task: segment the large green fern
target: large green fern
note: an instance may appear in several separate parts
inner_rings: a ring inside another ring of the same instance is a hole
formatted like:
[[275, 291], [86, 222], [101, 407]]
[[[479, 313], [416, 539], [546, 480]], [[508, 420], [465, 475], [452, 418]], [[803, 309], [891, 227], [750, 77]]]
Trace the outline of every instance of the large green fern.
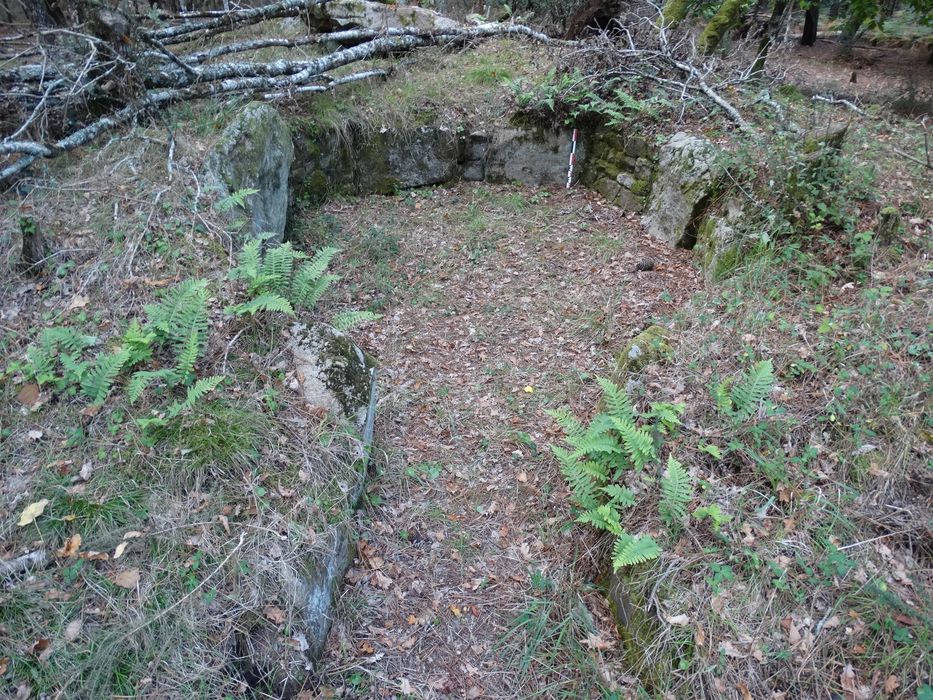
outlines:
[[331, 324], [339, 331], [346, 331], [352, 328], [367, 322], [380, 319], [381, 315], [368, 311], [349, 311], [336, 314], [331, 320]]
[[[635, 491], [618, 482], [627, 471], [641, 471], [658, 457], [653, 434], [667, 434], [678, 425], [682, 405], [654, 404], [650, 413], [638, 415], [625, 391], [610, 381], [602, 379], [599, 383], [603, 391], [603, 413], [599, 413], [585, 426], [566, 408], [548, 412], [563, 429], [565, 446], [551, 446], [570, 491], [573, 503], [580, 509], [577, 521], [610, 533], [614, 538], [613, 564], [615, 568], [638, 564], [660, 556], [660, 547], [653, 539], [645, 535], [633, 536], [623, 528], [621, 512], [637, 505]], [[683, 514], [683, 486], [678, 481], [670, 494], [670, 512]], [[669, 471], [675, 471], [680, 465], [674, 460], [669, 462]], [[688, 479], [686, 502], [690, 495]]]
[[659, 513], [671, 532], [676, 532], [680, 527], [687, 513], [687, 506], [692, 499], [693, 489], [691, 479], [681, 463], [669, 455], [666, 469], [661, 481], [661, 499], [659, 505]]

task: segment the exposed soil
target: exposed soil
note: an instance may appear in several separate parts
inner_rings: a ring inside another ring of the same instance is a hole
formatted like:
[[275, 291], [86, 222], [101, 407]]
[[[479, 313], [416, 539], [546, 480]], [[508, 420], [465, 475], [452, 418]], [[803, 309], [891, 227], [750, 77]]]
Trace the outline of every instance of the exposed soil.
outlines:
[[[886, 46], [856, 45], [848, 55], [844, 53], [838, 40], [818, 39], [814, 46], [808, 47], [793, 43], [776, 57], [772, 66], [786, 72], [787, 80], [815, 94], [853, 100], [863, 105], [867, 103], [904, 103], [903, 112], [910, 113], [926, 105], [925, 110], [929, 111], [933, 105], [933, 64], [928, 63], [929, 49], [923, 46]], [[915, 104], [913, 110], [907, 108], [907, 101]]]
[[[332, 672], [359, 665], [373, 697], [413, 689], [417, 696], [500, 697], [575, 680], [548, 678], [548, 669], [531, 667], [537, 678], [530, 686], [510, 659], [513, 649], [503, 639], [533, 591], [530, 576], [536, 570], [562, 585], [582, 583], [579, 562], [586, 549], [567, 524], [565, 487], [546, 446], [558, 438], [545, 411], [578, 399], [582, 407], [594, 403], [582, 379], [611, 372], [612, 352], [651, 321], [686, 301], [700, 285], [688, 251], [674, 250], [646, 236], [635, 215], [625, 214], [583, 191], [532, 192], [521, 188], [463, 185], [391, 198], [371, 197], [351, 205], [328, 205], [323, 217], [334, 217], [360, 263], [353, 273], [344, 273], [348, 302], [384, 301], [384, 315], [363, 341], [382, 364], [376, 446], [383, 452], [369, 507], [360, 516], [362, 532], [358, 560], [351, 571], [327, 666]], [[596, 594], [584, 598], [598, 625], [612, 637], [604, 600]], [[635, 272], [637, 262], [652, 259], [654, 271]]]

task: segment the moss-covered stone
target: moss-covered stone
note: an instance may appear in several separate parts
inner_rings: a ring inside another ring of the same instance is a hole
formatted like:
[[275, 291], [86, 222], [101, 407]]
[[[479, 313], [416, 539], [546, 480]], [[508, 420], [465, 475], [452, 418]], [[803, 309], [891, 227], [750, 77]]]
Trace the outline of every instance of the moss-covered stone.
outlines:
[[249, 103], [234, 119], [224, 131], [219, 142], [208, 157], [207, 164], [210, 177], [224, 196], [247, 189], [255, 189], [255, 193], [247, 197], [245, 208], [249, 221], [250, 232], [254, 236], [271, 233], [274, 241], [281, 240], [284, 234], [289, 193], [289, 174], [294, 156], [294, 145], [286, 122], [273, 107], [264, 103]]
[[636, 179], [633, 183], [630, 188], [633, 194], [641, 197], [645, 197], [650, 193], [651, 187], [650, 181], [643, 179]]
[[616, 357], [616, 365], [615, 378], [623, 381], [625, 373], [633, 373], [639, 371], [648, 365], [670, 356], [672, 350], [668, 340], [670, 331], [660, 326], [652, 325], [637, 335]]
[[606, 593], [620, 637], [620, 645], [627, 667], [636, 675], [643, 686], [650, 692], [656, 687], [663, 675], [662, 671], [666, 660], [649, 655], [648, 650], [656, 648], [655, 641], [659, 632], [657, 619], [648, 611], [647, 598], [654, 581], [650, 574], [653, 563], [624, 568], [610, 574], [606, 582]]

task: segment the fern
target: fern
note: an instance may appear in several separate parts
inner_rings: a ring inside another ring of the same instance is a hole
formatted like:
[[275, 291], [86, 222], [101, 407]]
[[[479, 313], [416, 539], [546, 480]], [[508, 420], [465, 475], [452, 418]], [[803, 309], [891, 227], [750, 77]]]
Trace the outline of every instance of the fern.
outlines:
[[603, 391], [603, 399], [609, 416], [616, 419], [627, 421], [632, 423], [636, 420], [636, 415], [629, 398], [626, 392], [611, 381], [604, 378], [596, 379]]
[[166, 413], [168, 418], [175, 418], [181, 413], [192, 408], [208, 393], [214, 390], [218, 385], [224, 381], [225, 377], [221, 376], [213, 376], [205, 378], [199, 379], [188, 389], [185, 399], [179, 402], [173, 403], [168, 409]]
[[586, 510], [596, 508], [599, 504], [597, 497], [597, 486], [596, 479], [582, 465], [574, 453], [553, 444], [551, 448], [557, 459], [562, 473], [571, 491], [572, 497], [577, 505]]
[[626, 453], [636, 471], [641, 471], [648, 462], [655, 458], [655, 446], [650, 434], [645, 430], [628, 421], [613, 419], [613, 423], [626, 449]]
[[687, 514], [686, 507], [692, 498], [692, 485], [691, 480], [683, 465], [671, 456], [669, 456], [665, 473], [661, 480], [661, 489], [662, 495], [659, 505], [659, 511], [662, 519], [671, 531], [677, 530]]
[[202, 338], [197, 330], [193, 330], [185, 342], [179, 349], [179, 353], [176, 362], [176, 366], [173, 371], [174, 383], [180, 382], [187, 385], [191, 382], [194, 376], [194, 367], [202, 351]]
[[775, 378], [771, 359], [755, 363], [743, 379], [732, 388], [731, 396], [734, 407], [733, 415], [736, 420], [741, 422], [746, 420], [757, 412], [759, 407], [771, 392]]
[[295, 304], [310, 310], [313, 309], [333, 283], [339, 280], [339, 276], [332, 274], [325, 274], [316, 280], [310, 281], [298, 280], [293, 284], [292, 299]]
[[257, 194], [260, 190], [252, 188], [242, 188], [221, 199], [215, 204], [215, 208], [219, 211], [224, 212], [228, 211], [236, 207], [245, 207], [247, 197]]
[[152, 327], [160, 339], [164, 340], [176, 345], [183, 345], [195, 331], [201, 341], [206, 336], [208, 321], [206, 304], [207, 300], [207, 281], [194, 279], [182, 282], [169, 289], [158, 304], [147, 305], [145, 309]]
[[125, 331], [121, 340], [121, 346], [128, 351], [129, 355], [126, 365], [128, 367], [134, 366], [151, 358], [153, 353], [152, 348], [152, 343], [157, 338], [154, 332], [145, 330], [137, 320], [133, 320]]
[[297, 286], [295, 291], [301, 293], [301, 286], [308, 281], [314, 281], [322, 277], [335, 256], [340, 252], [339, 248], [329, 246], [321, 249], [307, 262], [301, 265], [296, 275]]
[[290, 243], [286, 242], [274, 248], [267, 250], [263, 259], [261, 267], [261, 275], [264, 281], [263, 289], [280, 294], [286, 293], [290, 286], [293, 269], [295, 262], [307, 258], [305, 254], [295, 250]]
[[631, 489], [615, 484], [611, 484], [602, 488], [603, 492], [610, 497], [610, 504], [620, 507], [632, 507], [636, 504], [635, 495]]
[[613, 550], [612, 561], [614, 570], [643, 563], [657, 558], [661, 551], [657, 543], [649, 536], [644, 535], [636, 537], [624, 533], [616, 538]]
[[130, 351], [121, 348], [115, 352], [98, 356], [94, 366], [85, 373], [81, 380], [80, 385], [82, 392], [91, 400], [94, 405], [102, 405], [108, 395], [117, 376], [130, 358]]
[[285, 298], [279, 294], [268, 292], [259, 295], [248, 301], [229, 308], [235, 315], [243, 315], [247, 314], [254, 315], [260, 311], [268, 311], [284, 313], [290, 316], [294, 316], [295, 312], [291, 303]]
[[577, 439], [584, 435], [585, 429], [567, 407], [555, 410], [547, 409], [545, 413], [555, 420], [562, 429], [567, 437]]
[[381, 315], [368, 311], [349, 311], [336, 314], [330, 323], [339, 331], [346, 331], [354, 327], [364, 323], [381, 319]]
[[160, 380], [165, 380], [170, 386], [178, 383], [177, 372], [173, 369], [163, 369], [152, 371], [139, 371], [134, 373], [127, 384], [127, 394], [131, 404], [139, 400], [146, 389], [154, 382]]
[[247, 281], [251, 287], [256, 279], [259, 277], [261, 265], [262, 255], [261, 251], [263, 242], [261, 238], [254, 238], [245, 244], [240, 251], [238, 255], [238, 265], [230, 271], [229, 278], [233, 280], [241, 279]]

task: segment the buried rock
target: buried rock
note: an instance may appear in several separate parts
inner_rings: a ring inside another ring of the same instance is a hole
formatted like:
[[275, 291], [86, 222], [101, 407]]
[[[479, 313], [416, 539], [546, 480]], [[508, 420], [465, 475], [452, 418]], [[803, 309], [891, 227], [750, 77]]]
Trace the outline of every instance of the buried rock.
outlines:
[[671, 348], [668, 342], [670, 331], [660, 326], [652, 325], [637, 335], [616, 357], [616, 376], [620, 377], [627, 373], [636, 373], [651, 363], [656, 362], [670, 355]]
[[364, 490], [375, 415], [376, 386], [374, 362], [343, 333], [327, 325], [293, 325], [289, 347], [296, 370], [292, 388], [298, 391], [311, 411], [330, 420], [333, 426], [327, 458], [337, 464], [314, 465], [327, 472], [326, 500], [313, 504], [322, 511], [322, 523], [316, 532], [305, 532], [298, 552], [289, 559], [280, 552], [259, 555], [253, 576], [267, 579], [263, 589], [275, 592], [237, 638], [237, 655], [242, 676], [254, 690], [274, 692], [276, 697], [294, 697], [305, 685], [323, 653], [333, 620], [340, 583], [356, 554], [351, 519]]

